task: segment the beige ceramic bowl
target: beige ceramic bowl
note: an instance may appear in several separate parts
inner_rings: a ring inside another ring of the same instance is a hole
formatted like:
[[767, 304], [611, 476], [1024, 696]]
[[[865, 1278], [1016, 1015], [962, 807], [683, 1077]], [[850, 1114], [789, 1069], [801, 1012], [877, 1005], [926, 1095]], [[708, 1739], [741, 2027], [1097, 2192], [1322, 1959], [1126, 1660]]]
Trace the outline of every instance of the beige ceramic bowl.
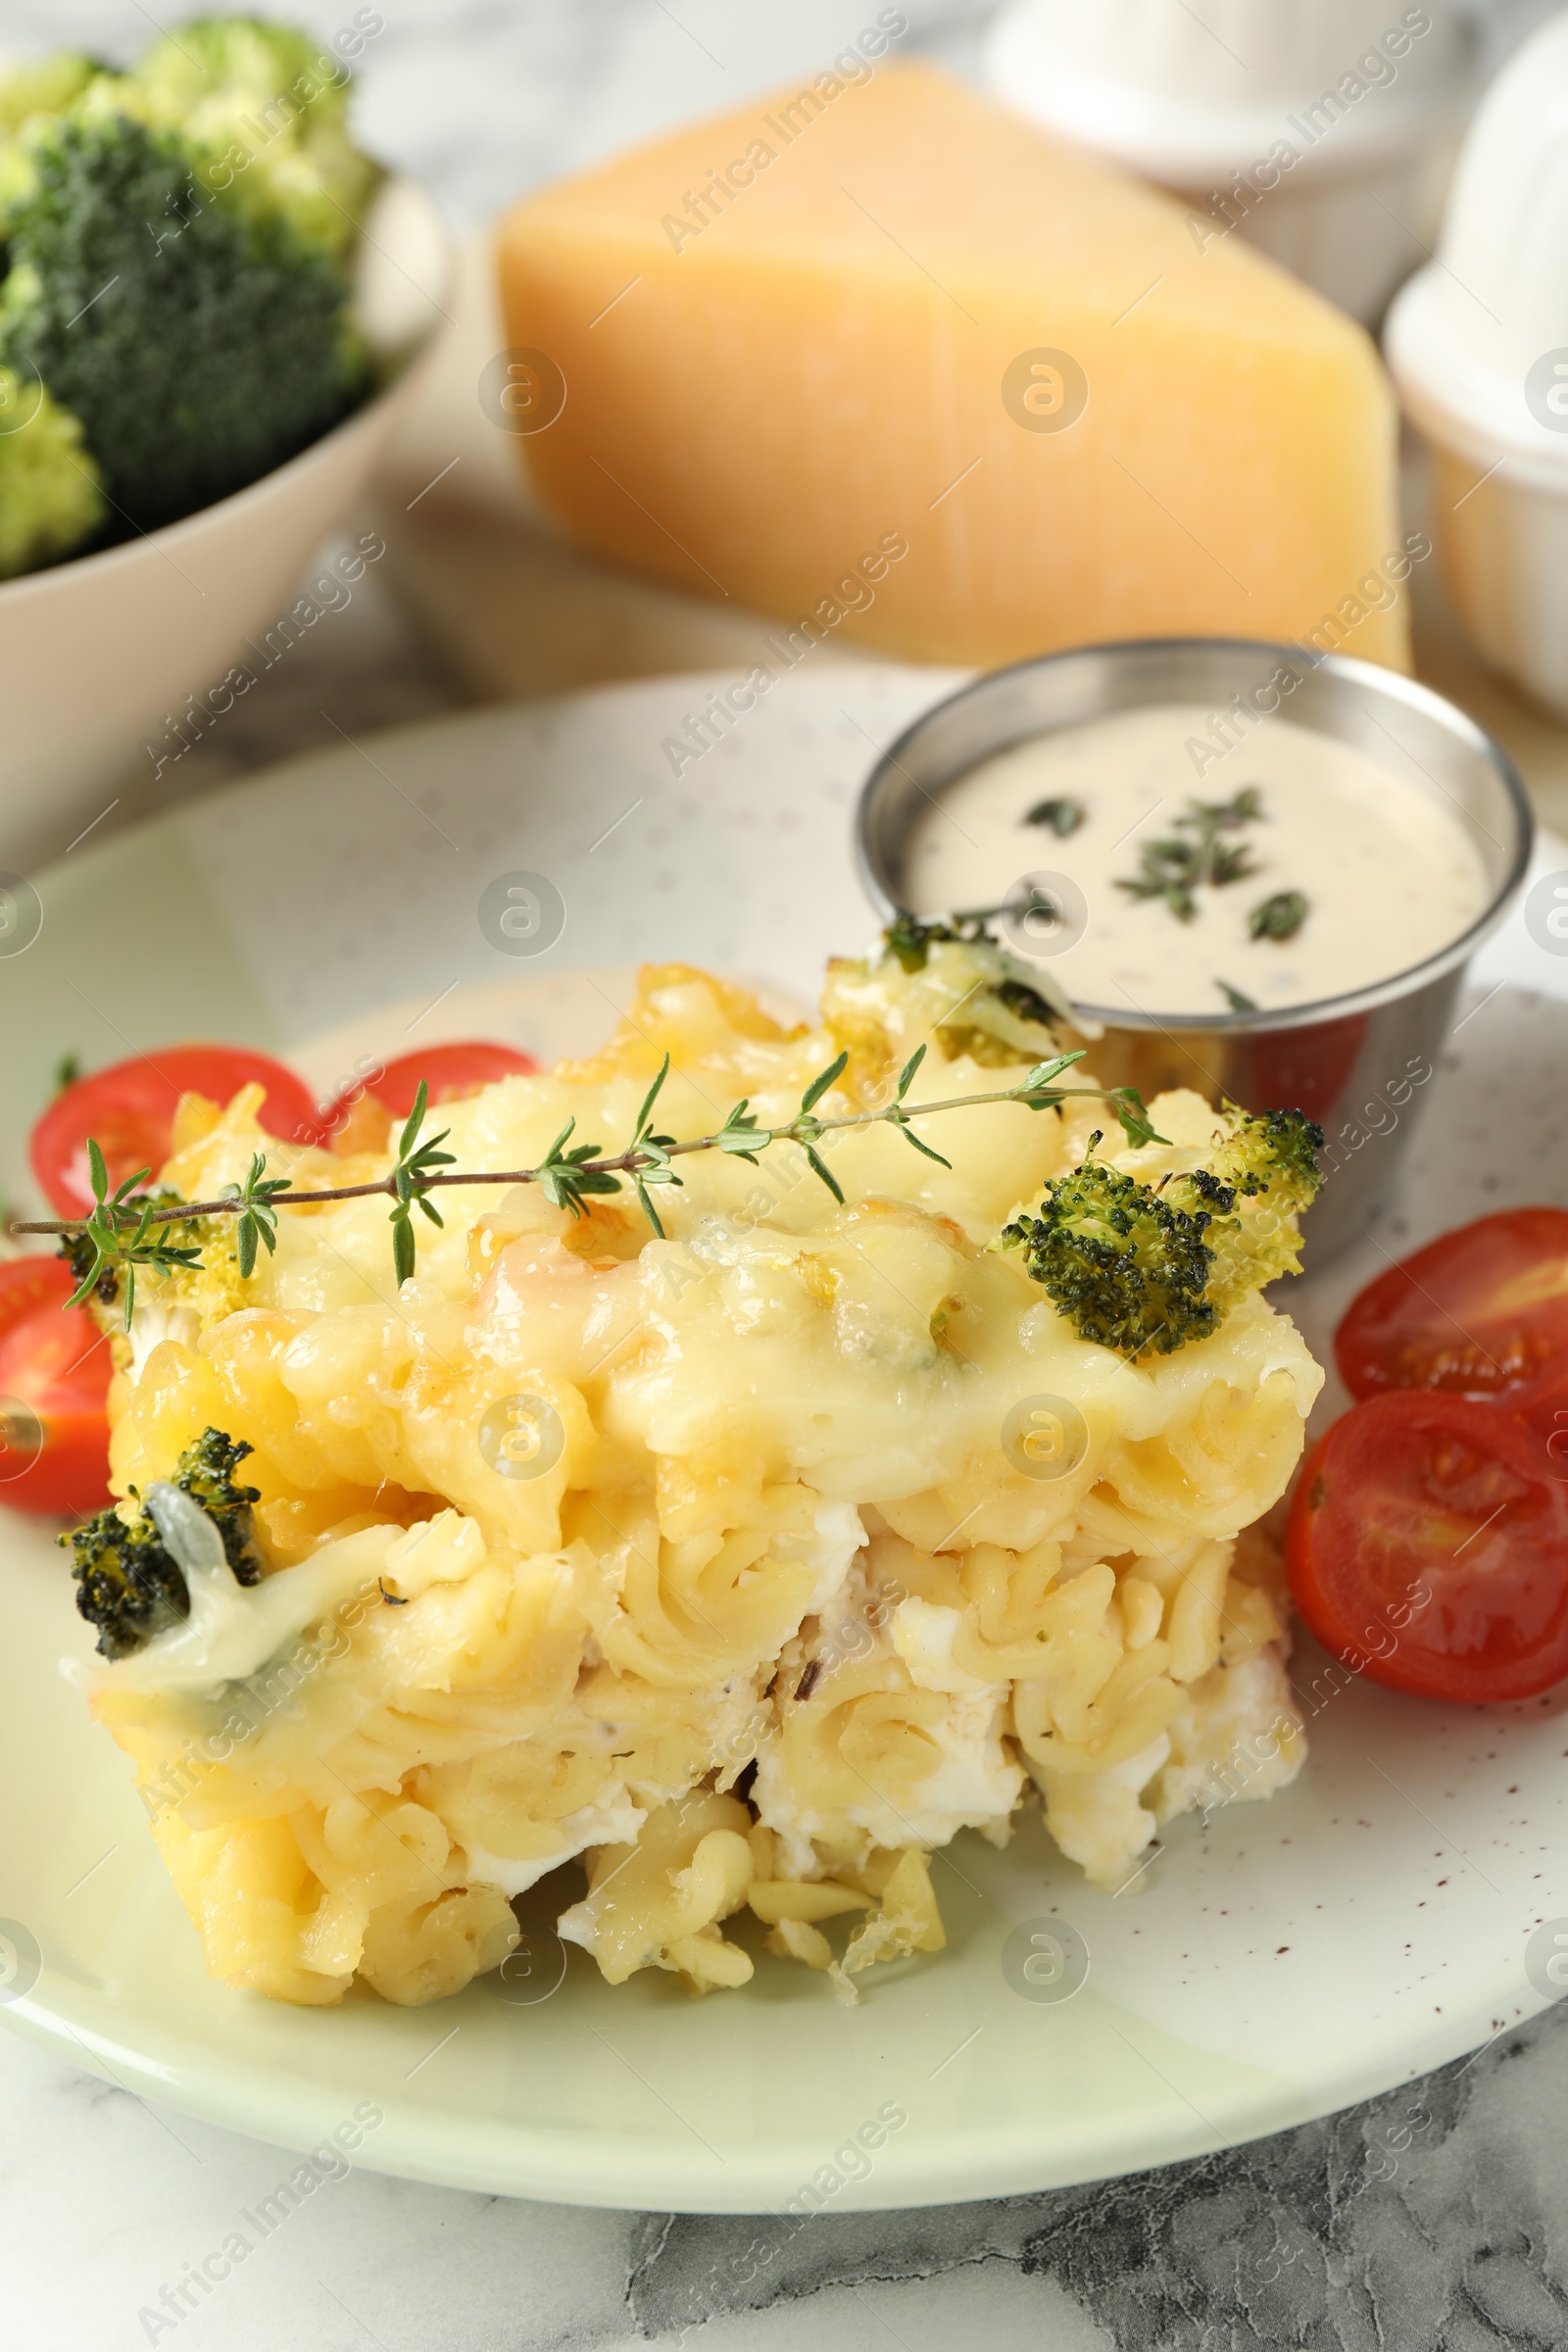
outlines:
[[359, 304], [363, 323], [387, 371], [383, 389], [344, 423], [249, 487], [180, 521], [103, 551], [0, 585], [0, 868], [17, 874], [62, 853], [127, 781], [154, 773], [157, 751], [179, 746], [168, 723], [193, 696], [203, 700], [219, 688], [249, 636], [260, 636], [286, 612], [313, 552], [342, 519], [372, 474], [409, 407], [448, 301], [453, 260], [446, 230], [428, 198], [411, 182], [393, 180], [376, 199], [362, 245]]

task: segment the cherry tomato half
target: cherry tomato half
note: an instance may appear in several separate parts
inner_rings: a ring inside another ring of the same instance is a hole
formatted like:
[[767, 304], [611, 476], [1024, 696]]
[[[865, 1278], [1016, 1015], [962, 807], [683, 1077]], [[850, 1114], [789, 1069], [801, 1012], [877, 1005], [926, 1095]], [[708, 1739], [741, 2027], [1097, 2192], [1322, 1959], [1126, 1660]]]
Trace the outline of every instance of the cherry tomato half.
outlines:
[[1288, 1522], [1286, 1551], [1295, 1602], [1310, 1630], [1343, 1663], [1389, 1688], [1458, 1702], [1488, 1703], [1535, 1696], [1568, 1676], [1568, 1488], [1543, 1473], [1541, 1444], [1508, 1412], [1464, 1397], [1407, 1391], [1373, 1398], [1346, 1413], [1319, 1444], [1301, 1472]]
[[[398, 1058], [384, 1066], [379, 1077], [366, 1078], [363, 1089], [396, 1118], [405, 1119], [413, 1109], [419, 1080], [425, 1080], [430, 1106], [469, 1098], [496, 1080], [514, 1074], [534, 1072], [539, 1065], [527, 1054], [504, 1045], [482, 1041], [466, 1041], [435, 1045]], [[323, 1124], [331, 1125], [334, 1111], [358, 1099], [358, 1090], [348, 1090], [324, 1115]]]
[[0, 1505], [52, 1515], [92, 1513], [109, 1502], [106, 1398], [112, 1368], [109, 1343], [84, 1307], [62, 1311], [76, 1286], [68, 1266], [56, 1257], [30, 1256], [0, 1262]]
[[259, 1120], [269, 1134], [296, 1143], [316, 1142], [320, 1127], [309, 1090], [285, 1065], [259, 1052], [226, 1046], [190, 1044], [174, 1046], [93, 1072], [66, 1087], [47, 1107], [32, 1130], [30, 1159], [39, 1183], [60, 1216], [76, 1216], [91, 1208], [93, 1198], [87, 1159], [87, 1139], [95, 1139], [104, 1152], [112, 1187], [145, 1167], [156, 1175], [170, 1154], [174, 1114], [182, 1095], [194, 1092], [225, 1105], [242, 1086], [255, 1081], [268, 1090]]
[[1538, 1472], [1557, 1483], [1568, 1485], [1568, 1363], [1559, 1363], [1548, 1368], [1538, 1381], [1502, 1399], [1505, 1410], [1523, 1424], [1532, 1439]]
[[1350, 1394], [1359, 1399], [1406, 1388], [1507, 1399], [1540, 1380], [1555, 1360], [1568, 1360], [1568, 1210], [1538, 1207], [1502, 1211], [1445, 1235], [1384, 1273], [1356, 1298], [1341, 1323], [1334, 1342], [1338, 1367]]

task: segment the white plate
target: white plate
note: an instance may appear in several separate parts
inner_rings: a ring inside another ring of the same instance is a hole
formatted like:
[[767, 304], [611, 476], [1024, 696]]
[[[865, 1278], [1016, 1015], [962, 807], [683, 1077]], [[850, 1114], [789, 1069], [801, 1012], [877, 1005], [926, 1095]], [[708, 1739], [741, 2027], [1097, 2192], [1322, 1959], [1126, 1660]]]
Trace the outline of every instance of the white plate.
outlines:
[[[580, 1951], [563, 1956], [538, 1906], [532, 1979], [482, 1983], [444, 2006], [407, 2012], [359, 1995], [328, 2012], [276, 2006], [216, 1985], [154, 1851], [123, 1762], [54, 1671], [63, 1651], [86, 1651], [63, 1560], [40, 1526], [0, 1514], [0, 1561], [10, 1637], [0, 1653], [0, 1773], [13, 1796], [0, 1911], [37, 1939], [42, 1973], [0, 2018], [134, 2089], [277, 2142], [315, 2145], [366, 2101], [381, 2114], [356, 2160], [396, 2173], [538, 2197], [657, 2209], [746, 2210], [785, 2205], [811, 2181], [835, 2209], [960, 2199], [1065, 2183], [1157, 2164], [1298, 2124], [1448, 2060], [1543, 2005], [1523, 1960], [1532, 1929], [1568, 1911], [1564, 1693], [1516, 1708], [1446, 1709], [1357, 1685], [1318, 1704], [1302, 1778], [1273, 1801], [1178, 1824], [1134, 1892], [1101, 1895], [1052, 1853], [1036, 1815], [1004, 1855], [967, 1836], [937, 1866], [950, 1949], [891, 1971], [849, 2012], [808, 1972], [763, 1958], [751, 1987], [695, 2003], [653, 1973], [611, 1992]], [[287, 1051], [334, 1030], [313, 1075], [363, 1044], [455, 1033], [472, 1019], [471, 986], [520, 1040], [547, 1047], [566, 1023], [609, 1026], [615, 967], [649, 956], [709, 962], [808, 995], [826, 952], [858, 949], [871, 928], [847, 858], [853, 795], [875, 751], [949, 682], [933, 673], [850, 665], [792, 678], [677, 782], [663, 746], [715, 680], [667, 679], [440, 722], [284, 768], [107, 844], [39, 878], [45, 927], [26, 954], [0, 961], [0, 1014], [18, 1070], [6, 1092], [0, 1190], [24, 1200], [24, 1130], [65, 1050], [96, 1062], [193, 1032]], [[1402, 1198], [1378, 1240], [1297, 1296], [1320, 1351], [1346, 1298], [1393, 1250], [1509, 1201], [1568, 1200], [1554, 1073], [1568, 1042], [1567, 969], [1512, 926], [1494, 947], [1433, 1087]], [[536, 965], [502, 956], [478, 928], [484, 885], [518, 868], [551, 875], [566, 902], [564, 936]], [[1093, 1955], [1088, 1985], [1059, 2005], [1019, 1998], [1000, 1964], [1008, 1932], [1054, 1910], [1078, 1928]], [[889, 2101], [906, 2117], [870, 2159], [834, 2155]], [[1310, 1710], [1322, 1657], [1304, 1646], [1296, 1670]]]

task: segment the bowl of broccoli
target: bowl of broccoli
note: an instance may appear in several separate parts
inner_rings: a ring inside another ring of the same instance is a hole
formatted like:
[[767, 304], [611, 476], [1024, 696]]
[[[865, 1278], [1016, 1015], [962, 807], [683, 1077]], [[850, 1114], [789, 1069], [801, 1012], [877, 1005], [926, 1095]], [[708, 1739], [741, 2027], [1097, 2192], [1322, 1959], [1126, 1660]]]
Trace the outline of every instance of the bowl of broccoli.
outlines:
[[310, 556], [363, 490], [406, 410], [441, 315], [451, 251], [435, 209], [411, 182], [389, 179], [348, 135], [349, 75], [340, 56], [304, 32], [241, 17], [181, 24], [123, 71], [69, 53], [0, 70], [0, 867], [14, 871], [62, 849], [111, 791], [167, 755], [170, 718], [220, 687], [246, 641], [286, 609]]

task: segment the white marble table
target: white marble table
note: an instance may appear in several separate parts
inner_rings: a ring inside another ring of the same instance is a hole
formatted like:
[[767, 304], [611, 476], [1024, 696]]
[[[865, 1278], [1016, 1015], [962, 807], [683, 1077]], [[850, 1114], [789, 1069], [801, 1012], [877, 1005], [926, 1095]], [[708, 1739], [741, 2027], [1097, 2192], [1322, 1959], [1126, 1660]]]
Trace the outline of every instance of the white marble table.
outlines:
[[[1299, 2347], [1316, 2352], [1473, 2352], [1568, 2343], [1568, 2003], [1421, 2084], [1294, 2134], [1124, 2182], [974, 2206], [818, 2221], [761, 2261], [773, 2224], [557, 2210], [353, 2173], [324, 2184], [206, 2295], [180, 2282], [295, 2166], [287, 2153], [165, 2112], [0, 2034], [0, 2329], [7, 2352], [112, 2352], [151, 2343], [240, 2352], [504, 2352], [685, 2343], [709, 2352], [888, 2345], [1176, 2352]], [[862, 21], [853, 0], [381, 0], [385, 24], [362, 58], [365, 137], [437, 189], [458, 226], [472, 226], [520, 187], [820, 60]], [[327, 695], [344, 725], [374, 727], [439, 710], [457, 698], [384, 594], [371, 588], [249, 698], [244, 718], [183, 765], [178, 788], [190, 792], [310, 745]], [[151, 11], [124, 0], [0, 0], [0, 45], [73, 41], [116, 55], [151, 36]], [[977, 0], [904, 0], [918, 39], [964, 66], [986, 10]], [[1519, 0], [1492, 11], [1503, 39], [1544, 12], [1545, 0]], [[328, 32], [353, 10], [290, 7]]]

